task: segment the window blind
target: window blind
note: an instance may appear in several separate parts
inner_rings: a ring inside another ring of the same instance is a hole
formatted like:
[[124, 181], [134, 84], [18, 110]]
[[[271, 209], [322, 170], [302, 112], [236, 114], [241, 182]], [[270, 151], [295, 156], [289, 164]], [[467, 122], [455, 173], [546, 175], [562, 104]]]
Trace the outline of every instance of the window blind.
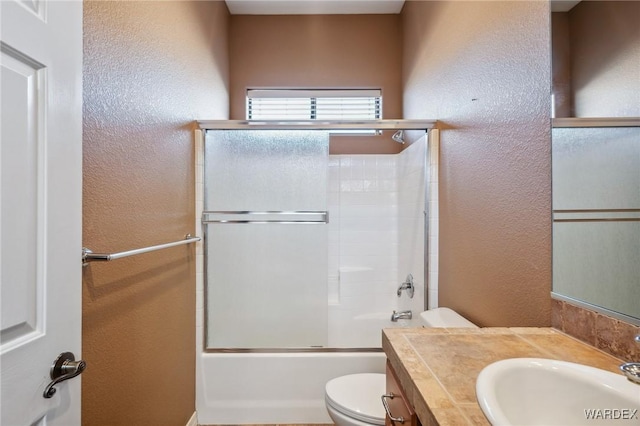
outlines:
[[247, 90], [247, 119], [253, 120], [373, 120], [382, 118], [382, 99], [380, 90]]

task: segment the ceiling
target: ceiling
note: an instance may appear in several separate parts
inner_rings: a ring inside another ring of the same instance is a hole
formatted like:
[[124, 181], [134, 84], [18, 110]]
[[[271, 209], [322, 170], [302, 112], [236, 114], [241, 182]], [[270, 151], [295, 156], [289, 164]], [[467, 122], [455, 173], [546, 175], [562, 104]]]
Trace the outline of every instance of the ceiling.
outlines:
[[395, 14], [400, 13], [405, 0], [225, 0], [231, 14], [238, 15], [287, 15], [310, 14]]
[[[231, 14], [238, 15], [289, 15], [312, 14], [399, 14], [406, 0], [225, 0]], [[555, 12], [567, 12], [581, 1], [579, 0], [551, 0], [551, 9]]]

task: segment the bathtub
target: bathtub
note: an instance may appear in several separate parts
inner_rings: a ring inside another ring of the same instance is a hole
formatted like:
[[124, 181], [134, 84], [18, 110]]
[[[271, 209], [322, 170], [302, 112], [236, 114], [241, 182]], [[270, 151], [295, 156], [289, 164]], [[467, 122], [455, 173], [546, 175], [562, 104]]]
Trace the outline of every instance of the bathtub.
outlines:
[[[308, 424], [333, 423], [326, 411], [323, 391], [328, 380], [342, 375], [367, 372], [385, 373], [385, 353], [381, 352], [316, 352], [294, 353], [200, 353], [197, 360], [196, 408], [199, 424]], [[380, 327], [417, 327], [422, 326], [418, 314], [414, 320], [403, 320], [393, 323], [389, 320], [390, 313], [366, 315], [359, 319], [380, 323]]]

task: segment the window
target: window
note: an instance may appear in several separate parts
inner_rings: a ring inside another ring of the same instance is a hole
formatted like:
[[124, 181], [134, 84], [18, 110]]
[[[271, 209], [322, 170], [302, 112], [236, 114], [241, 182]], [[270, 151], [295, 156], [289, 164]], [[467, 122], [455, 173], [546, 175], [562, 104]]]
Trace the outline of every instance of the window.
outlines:
[[373, 120], [382, 119], [381, 90], [287, 90], [247, 90], [247, 119], [252, 120]]

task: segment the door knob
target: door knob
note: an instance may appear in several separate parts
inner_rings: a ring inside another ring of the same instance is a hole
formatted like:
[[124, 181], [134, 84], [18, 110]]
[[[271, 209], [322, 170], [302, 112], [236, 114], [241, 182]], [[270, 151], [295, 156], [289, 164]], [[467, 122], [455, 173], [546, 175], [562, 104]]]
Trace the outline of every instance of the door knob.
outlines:
[[85, 370], [86, 366], [86, 362], [82, 360], [76, 361], [73, 353], [69, 352], [62, 352], [56, 359], [50, 369], [50, 376], [52, 380], [45, 389], [43, 395], [44, 398], [51, 398], [56, 393], [56, 389], [54, 386], [61, 382], [77, 376]]

